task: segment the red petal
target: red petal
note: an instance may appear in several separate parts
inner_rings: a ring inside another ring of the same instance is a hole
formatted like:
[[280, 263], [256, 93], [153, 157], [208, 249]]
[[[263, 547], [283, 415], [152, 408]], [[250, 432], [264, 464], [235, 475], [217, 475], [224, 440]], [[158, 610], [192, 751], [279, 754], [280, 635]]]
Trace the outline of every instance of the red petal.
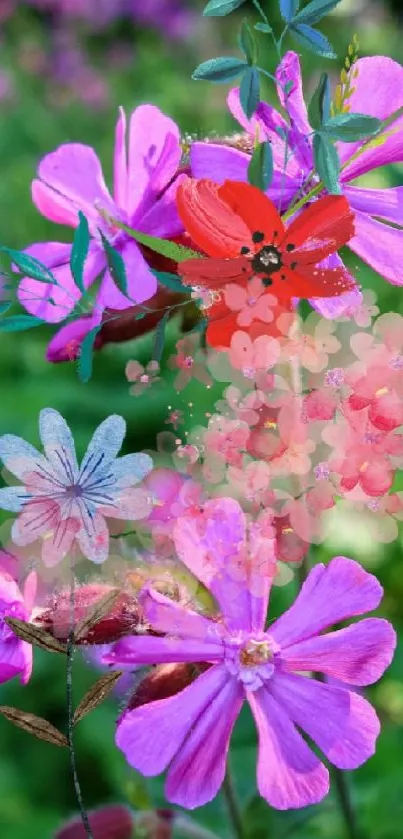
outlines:
[[218, 348], [230, 348], [233, 333], [240, 329], [237, 323], [237, 313], [232, 313], [222, 318], [215, 318], [209, 321], [208, 327], [206, 333], [206, 340], [211, 347]]
[[283, 265], [279, 271], [271, 277], [273, 281], [269, 291], [280, 300], [289, 300], [294, 297], [299, 297], [304, 299], [317, 297], [322, 298], [339, 296], [353, 287], [353, 279], [343, 268], [331, 269], [324, 269], [307, 266], [305, 270], [295, 270]]
[[199, 285], [204, 288], [211, 289], [217, 289], [231, 282], [242, 282], [253, 274], [250, 262], [244, 257], [238, 257], [235, 259], [194, 259], [186, 260], [179, 264], [177, 269], [185, 285], [195, 286]]
[[239, 257], [242, 246], [251, 246], [250, 233], [246, 225], [242, 220], [219, 196], [219, 185], [207, 179], [194, 179], [188, 178], [179, 185], [176, 196], [178, 212], [186, 230], [197, 246], [211, 257]]
[[[295, 261], [299, 264], [315, 264], [336, 251], [346, 244], [354, 234], [354, 217], [347, 200], [344, 196], [326, 196], [316, 201], [306, 209], [291, 223], [281, 244], [284, 260], [288, 265]], [[294, 248], [288, 253], [287, 246], [292, 244]]]
[[247, 183], [226, 180], [218, 192], [219, 196], [247, 226], [251, 233], [259, 231], [263, 233], [265, 239], [257, 246], [252, 246], [254, 251], [260, 249], [264, 243], [272, 244], [274, 239], [282, 238], [285, 229], [280, 216], [273, 202], [258, 188]]

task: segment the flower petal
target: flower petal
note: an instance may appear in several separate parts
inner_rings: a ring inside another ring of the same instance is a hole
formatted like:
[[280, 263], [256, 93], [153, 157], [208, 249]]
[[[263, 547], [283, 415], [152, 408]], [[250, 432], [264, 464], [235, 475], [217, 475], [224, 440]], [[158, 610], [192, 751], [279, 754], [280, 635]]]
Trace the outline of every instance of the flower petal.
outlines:
[[35, 472], [39, 466], [46, 465], [44, 459], [35, 448], [21, 438], [8, 434], [0, 437], [0, 458], [3, 462], [5, 467], [20, 480], [24, 481], [25, 477], [31, 473]]
[[102, 564], [108, 558], [109, 550], [109, 531], [103, 515], [99, 511], [91, 517], [91, 530], [83, 524], [77, 535], [77, 540], [80, 546], [81, 550], [85, 557], [97, 564]]
[[188, 662], [192, 663], [222, 661], [222, 651], [217, 644], [212, 642], [209, 644], [203, 641], [191, 639], [177, 639], [142, 635], [126, 638], [114, 644], [111, 652], [103, 656], [103, 663], [116, 666], [125, 665], [152, 665], [160, 663], [169, 663]]
[[235, 211], [226, 203], [225, 198], [220, 196], [220, 186], [206, 179], [195, 180], [188, 178], [181, 183], [178, 189], [177, 196], [178, 211], [185, 228], [196, 245], [211, 257], [227, 258], [239, 257], [243, 246], [252, 247], [250, 230]]
[[[218, 196], [244, 223], [251, 234], [257, 231], [261, 232], [264, 237], [263, 242], [272, 243], [274, 239], [281, 239], [284, 234], [284, 227], [279, 214], [273, 202], [260, 190], [251, 184], [226, 180], [218, 191]], [[257, 248], [252, 246], [252, 251]]]
[[[220, 625], [189, 608], [183, 606], [147, 586], [140, 594], [140, 603], [148, 620], [155, 631], [162, 632], [169, 635], [180, 636], [186, 639], [196, 639], [216, 644], [222, 649], [221, 656], [223, 657], [224, 653], [222, 645], [222, 630], [220, 633]], [[207, 655], [205, 660], [209, 660]]]
[[[302, 166], [309, 173], [314, 167], [312, 147], [309, 139], [312, 132], [309, 122], [307, 110], [303, 93], [302, 78], [299, 56], [294, 51], [288, 51], [276, 69], [277, 91], [281, 105], [290, 116], [291, 127], [288, 139], [289, 145]], [[284, 92], [286, 85], [288, 93]]]
[[328, 758], [336, 767], [345, 770], [355, 769], [375, 753], [376, 740], [380, 732], [380, 724], [376, 712], [367, 700], [357, 693], [350, 691], [350, 712], [348, 726], [341, 734], [340, 738], [328, 749]]
[[283, 254], [283, 260], [287, 266], [295, 262], [298, 268], [302, 266], [314, 265], [339, 249], [349, 241], [354, 234], [354, 217], [345, 196], [326, 196], [314, 202], [302, 211], [290, 224], [281, 243]]
[[[46, 357], [50, 362], [55, 363], [74, 360], [79, 356], [81, 343], [86, 335], [96, 326], [100, 324], [103, 314], [99, 311], [94, 311], [92, 315], [87, 315], [72, 321], [61, 327], [49, 342], [46, 353]], [[96, 347], [99, 339], [97, 337], [93, 345]]]
[[342, 556], [333, 558], [327, 567], [322, 564], [317, 564], [310, 573], [293, 605], [272, 625], [270, 632], [283, 649], [291, 645], [316, 635], [328, 627], [348, 618], [360, 615], [377, 608], [383, 594], [383, 589], [375, 576], [368, 573], [357, 562]]
[[32, 646], [29, 644], [16, 638], [11, 637], [4, 641], [0, 641], [0, 685], [16, 676], [20, 676], [21, 681], [24, 685], [28, 682], [32, 671]]
[[179, 216], [176, 204], [176, 196], [179, 185], [185, 180], [186, 175], [182, 174], [177, 176], [172, 183], [153, 204], [141, 219], [138, 227], [142, 231], [155, 236], [165, 238], [172, 238], [184, 232], [184, 226]]
[[70, 429], [63, 417], [58, 411], [47, 407], [40, 412], [39, 423], [39, 430], [46, 457], [49, 461], [52, 467], [52, 472], [61, 477], [61, 480], [67, 484], [74, 484], [77, 478], [78, 469], [76, 457], [74, 439]]
[[343, 268], [344, 272], [351, 278], [352, 287], [351, 291], [347, 291], [336, 297], [324, 298], [310, 298], [309, 301], [312, 307], [323, 317], [329, 319], [335, 319], [355, 311], [361, 305], [363, 297], [361, 292], [357, 286], [354, 286], [354, 278], [349, 272], [337, 253], [333, 253], [321, 262], [319, 267], [331, 269], [336, 268]]
[[401, 226], [403, 214], [403, 186], [384, 189], [379, 189], [361, 188], [345, 184], [344, 193], [353, 209], [369, 215], [378, 217], [391, 222], [395, 222]]
[[145, 453], [142, 452], [138, 453], [133, 453], [116, 459], [111, 471], [119, 487], [127, 487], [132, 486], [145, 478], [153, 468], [153, 462], [151, 457]]
[[22, 509], [25, 502], [25, 497], [24, 488], [20, 486], [12, 486], [8, 487], [0, 488], [0, 509], [7, 510], [13, 512], [20, 512]]
[[121, 292], [116, 285], [109, 271], [105, 272], [97, 298], [97, 305], [101, 308], [109, 308], [117, 310], [124, 310], [132, 306], [146, 301], [153, 297], [157, 290], [157, 280], [141, 253], [138, 245], [133, 241], [127, 240], [120, 251], [125, 265], [129, 298]]
[[126, 115], [124, 110], [121, 106], [119, 109], [119, 117], [116, 125], [115, 136], [114, 165], [114, 199], [118, 207], [126, 211], [127, 209], [127, 193], [128, 181], [127, 160], [126, 137]]
[[260, 795], [273, 807], [280, 810], [293, 809], [317, 803], [323, 799], [329, 790], [329, 778], [327, 770], [306, 744], [287, 714], [266, 689], [264, 688], [256, 692], [248, 694], [248, 699], [259, 732], [259, 748], [257, 776]]
[[175, 175], [181, 159], [181, 150], [179, 142], [179, 129], [175, 122], [160, 111], [157, 107], [150, 105], [141, 105], [131, 114], [129, 134], [128, 191], [127, 211], [134, 226], [136, 216], [140, 217], [151, 205], [156, 197], [169, 183]]
[[403, 230], [392, 227], [361, 212], [355, 211], [355, 235], [349, 242], [349, 247], [378, 273], [391, 283], [399, 286], [403, 285], [403, 276], [401, 260], [403, 245]]
[[101, 423], [96, 430], [90, 442], [80, 468], [80, 479], [86, 479], [89, 471], [93, 472], [95, 468], [104, 467], [109, 463], [115, 459], [121, 448], [126, 432], [126, 421], [120, 416], [115, 414], [110, 416]]

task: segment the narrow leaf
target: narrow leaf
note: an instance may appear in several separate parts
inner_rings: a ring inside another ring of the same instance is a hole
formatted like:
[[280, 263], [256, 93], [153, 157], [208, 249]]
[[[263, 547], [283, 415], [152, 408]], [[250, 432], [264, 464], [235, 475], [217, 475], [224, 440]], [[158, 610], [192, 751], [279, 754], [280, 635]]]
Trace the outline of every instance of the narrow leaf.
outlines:
[[0, 713], [7, 719], [15, 725], [33, 735], [37, 738], [48, 742], [58, 746], [68, 747], [68, 742], [66, 737], [57, 729], [46, 720], [33, 714], [8, 706], [0, 706]]
[[246, 0], [210, 0], [204, 10], [203, 13], [204, 16], [224, 16], [229, 14], [238, 8], [246, 2]]
[[264, 191], [269, 187], [273, 176], [273, 156], [270, 142], [266, 141], [258, 144], [254, 150], [251, 160], [248, 167], [248, 179], [249, 183]]
[[0, 331], [12, 332], [17, 331], [22, 331], [36, 327], [37, 327], [45, 323], [45, 321], [30, 315], [14, 315], [16, 316], [11, 316], [0, 319]]
[[90, 236], [88, 223], [86, 218], [80, 210], [79, 215], [79, 224], [75, 231], [70, 260], [70, 268], [76, 285], [81, 292], [85, 294], [83, 279], [84, 267], [88, 254], [90, 243]]
[[168, 310], [163, 316], [159, 322], [156, 328], [155, 340], [154, 345], [153, 356], [152, 356], [155, 361], [160, 362], [162, 357], [165, 341], [165, 331], [166, 327], [170, 314]]
[[337, 6], [342, 0], [313, 0], [295, 16], [294, 21], [299, 23], [300, 22], [306, 24], [313, 24], [319, 21]]
[[289, 27], [289, 32], [299, 44], [314, 53], [329, 58], [337, 58], [332, 46], [326, 37], [320, 32], [304, 24], [297, 24], [294, 22]]
[[330, 116], [330, 88], [329, 79], [327, 73], [322, 73], [317, 87], [312, 97], [308, 107], [308, 115], [310, 124], [312, 128], [317, 129], [321, 127], [323, 122], [327, 122]]
[[172, 290], [177, 292], [181, 292], [189, 295], [190, 291], [189, 287], [184, 286], [178, 276], [167, 272], [152, 270], [152, 272], [156, 277], [159, 283]]
[[0, 303], [0, 315], [3, 314], [9, 310], [11, 306], [13, 301], [4, 301]]
[[259, 22], [254, 25], [254, 29], [263, 33], [272, 33], [272, 27], [267, 23], [266, 23]]
[[255, 67], [248, 67], [244, 74], [243, 74], [240, 86], [240, 100], [243, 111], [249, 120], [255, 112], [260, 100], [260, 84], [259, 73]]
[[51, 271], [37, 259], [23, 252], [11, 249], [4, 246], [0, 246], [0, 251], [5, 253], [20, 270], [23, 275], [36, 280], [53, 284], [57, 284], [57, 281]]
[[322, 131], [334, 139], [346, 142], [354, 142], [371, 136], [380, 130], [382, 123], [378, 118], [357, 113], [342, 113], [329, 118], [322, 127]]
[[239, 45], [245, 56], [247, 61], [251, 65], [255, 65], [257, 58], [257, 46], [255, 38], [251, 29], [246, 20], [245, 19], [242, 23], [239, 35]]
[[128, 296], [126, 270], [124, 261], [119, 252], [112, 247], [101, 231], [100, 232], [104, 250], [107, 260], [110, 273], [118, 289], [126, 296]]
[[89, 631], [101, 620], [112, 612], [118, 601], [121, 596], [121, 593], [117, 588], [103, 596], [82, 620], [78, 623], [74, 633], [74, 641], [77, 642], [85, 639]]
[[206, 61], [200, 64], [196, 69], [192, 75], [193, 80], [207, 80], [214, 83], [225, 83], [231, 81], [239, 76], [244, 71], [247, 64], [246, 60], [233, 57], [218, 57]]
[[315, 133], [313, 143], [313, 147], [315, 166], [321, 180], [330, 194], [341, 194], [341, 189], [338, 182], [340, 171], [340, 163], [338, 154], [336, 149], [331, 141], [320, 133]]
[[99, 679], [89, 690], [85, 695], [77, 707], [73, 717], [73, 725], [77, 724], [82, 718], [96, 708], [107, 696], [111, 691], [118, 680], [122, 676], [124, 671], [109, 671]]
[[288, 23], [293, 19], [297, 12], [299, 7], [299, 0], [280, 0], [280, 12], [283, 19]]
[[177, 263], [184, 261], [191, 258], [201, 258], [202, 254], [199, 252], [173, 242], [136, 231], [121, 223], [120, 227], [124, 230], [136, 241], [144, 245], [153, 251]]
[[86, 383], [90, 380], [92, 374], [93, 358], [93, 354], [95, 341], [98, 334], [102, 328], [103, 324], [101, 323], [88, 332], [81, 343], [77, 366], [79, 378], [81, 382]]
[[42, 629], [34, 625], [18, 619], [6, 617], [5, 621], [17, 637], [26, 642], [32, 645], [46, 650], [52, 652], [65, 654], [67, 649], [65, 644], [55, 638], [49, 633]]

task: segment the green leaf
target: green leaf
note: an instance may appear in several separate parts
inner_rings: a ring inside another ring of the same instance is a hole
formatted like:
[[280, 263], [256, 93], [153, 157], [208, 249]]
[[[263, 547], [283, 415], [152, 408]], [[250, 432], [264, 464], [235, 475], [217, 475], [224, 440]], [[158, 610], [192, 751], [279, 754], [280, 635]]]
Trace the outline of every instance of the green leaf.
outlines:
[[325, 136], [318, 132], [314, 134], [313, 147], [315, 166], [321, 180], [330, 194], [341, 194], [341, 189], [338, 182], [340, 171], [340, 160], [336, 149], [332, 142]]
[[238, 8], [246, 2], [246, 0], [210, 0], [204, 10], [203, 13], [204, 16], [225, 16], [229, 14]]
[[318, 55], [329, 58], [337, 58], [332, 46], [326, 37], [320, 32], [304, 24], [296, 24], [295, 21], [289, 26], [289, 31], [292, 36], [301, 46]]
[[8, 248], [4, 246], [0, 246], [0, 251], [5, 253], [20, 270], [25, 276], [39, 281], [54, 284], [58, 284], [54, 276], [50, 270], [38, 260], [31, 256], [23, 252]]
[[260, 100], [260, 84], [259, 73], [255, 67], [248, 67], [248, 68], [243, 75], [240, 86], [240, 100], [243, 111], [249, 120], [255, 112]]
[[159, 322], [156, 328], [154, 347], [153, 355], [152, 356], [155, 361], [160, 362], [162, 357], [163, 352], [165, 343], [165, 331], [166, 327], [170, 314], [169, 310], [163, 316]]
[[110, 273], [115, 283], [121, 292], [126, 296], [128, 296], [127, 278], [125, 265], [122, 257], [119, 252], [112, 247], [101, 231], [100, 232], [104, 250], [107, 260]]
[[311, 127], [317, 129], [321, 127], [323, 122], [327, 122], [330, 116], [330, 90], [329, 79], [327, 73], [322, 73], [317, 87], [312, 97], [308, 107], [308, 116]]
[[288, 23], [293, 19], [297, 12], [299, 7], [299, 0], [280, 0], [280, 12], [283, 19]]
[[88, 332], [81, 343], [77, 364], [79, 378], [81, 382], [86, 383], [90, 380], [92, 374], [94, 345], [97, 336], [103, 324], [99, 324]]
[[151, 250], [177, 263], [184, 261], [191, 258], [202, 258], [201, 253], [177, 244], [168, 240], [146, 234], [132, 229], [126, 225], [122, 224], [119, 226], [128, 233], [128, 235]]
[[192, 75], [193, 80], [207, 80], [214, 83], [225, 83], [231, 81], [236, 78], [244, 71], [247, 64], [246, 60], [233, 57], [218, 57], [206, 61], [200, 64], [196, 69]]
[[189, 295], [190, 291], [189, 287], [184, 286], [180, 279], [177, 275], [166, 272], [152, 270], [152, 272], [156, 277], [159, 283], [172, 290], [177, 292], [181, 292]]
[[334, 139], [346, 142], [354, 142], [371, 136], [380, 130], [382, 123], [378, 118], [357, 113], [349, 113], [347, 112], [328, 118], [322, 127], [322, 131]]
[[293, 18], [294, 20], [305, 24], [313, 24], [321, 20], [329, 12], [339, 4], [342, 0], [313, 0]]
[[267, 23], [266, 23], [259, 22], [254, 25], [254, 29], [263, 33], [268, 34], [272, 33], [273, 31], [271, 26]]
[[83, 275], [85, 263], [88, 255], [90, 240], [89, 226], [87, 220], [81, 211], [79, 213], [79, 224], [75, 231], [70, 260], [70, 268], [76, 285], [81, 292], [85, 293], [83, 281]]
[[245, 19], [242, 23], [239, 35], [239, 45], [246, 58], [247, 62], [251, 65], [255, 64], [257, 60], [257, 46], [255, 38], [251, 29], [246, 20]]
[[0, 315], [4, 314], [5, 312], [9, 310], [13, 302], [14, 301], [2, 301], [4, 302], [0, 302]]
[[31, 315], [16, 315], [3, 318], [0, 319], [0, 331], [10, 332], [19, 331], [24, 331], [44, 324], [46, 321]]
[[258, 144], [254, 150], [251, 160], [248, 167], [248, 179], [249, 183], [264, 191], [269, 187], [273, 176], [273, 156], [270, 142], [266, 141]]

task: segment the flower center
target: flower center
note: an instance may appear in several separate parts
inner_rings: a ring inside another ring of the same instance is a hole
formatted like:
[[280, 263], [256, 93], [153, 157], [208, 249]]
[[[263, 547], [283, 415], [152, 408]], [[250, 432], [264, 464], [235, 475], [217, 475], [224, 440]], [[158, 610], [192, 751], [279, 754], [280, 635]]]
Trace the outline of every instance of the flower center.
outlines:
[[240, 650], [239, 660], [242, 666], [249, 667], [265, 663], [272, 660], [274, 655], [273, 650], [272, 650], [268, 641], [261, 641], [252, 639]]
[[[279, 270], [282, 265], [281, 255], [278, 249], [273, 245], [265, 245], [262, 249], [255, 254], [252, 260], [252, 267], [256, 274], [260, 274], [262, 273], [269, 276]], [[272, 284], [267, 282], [263, 280], [263, 284]]]
[[258, 690], [264, 683], [272, 677], [275, 669], [275, 659], [280, 650], [278, 644], [267, 633], [259, 633], [252, 637], [241, 631], [238, 635], [230, 637], [226, 642], [225, 663], [231, 675], [244, 684], [245, 690], [252, 691]]

